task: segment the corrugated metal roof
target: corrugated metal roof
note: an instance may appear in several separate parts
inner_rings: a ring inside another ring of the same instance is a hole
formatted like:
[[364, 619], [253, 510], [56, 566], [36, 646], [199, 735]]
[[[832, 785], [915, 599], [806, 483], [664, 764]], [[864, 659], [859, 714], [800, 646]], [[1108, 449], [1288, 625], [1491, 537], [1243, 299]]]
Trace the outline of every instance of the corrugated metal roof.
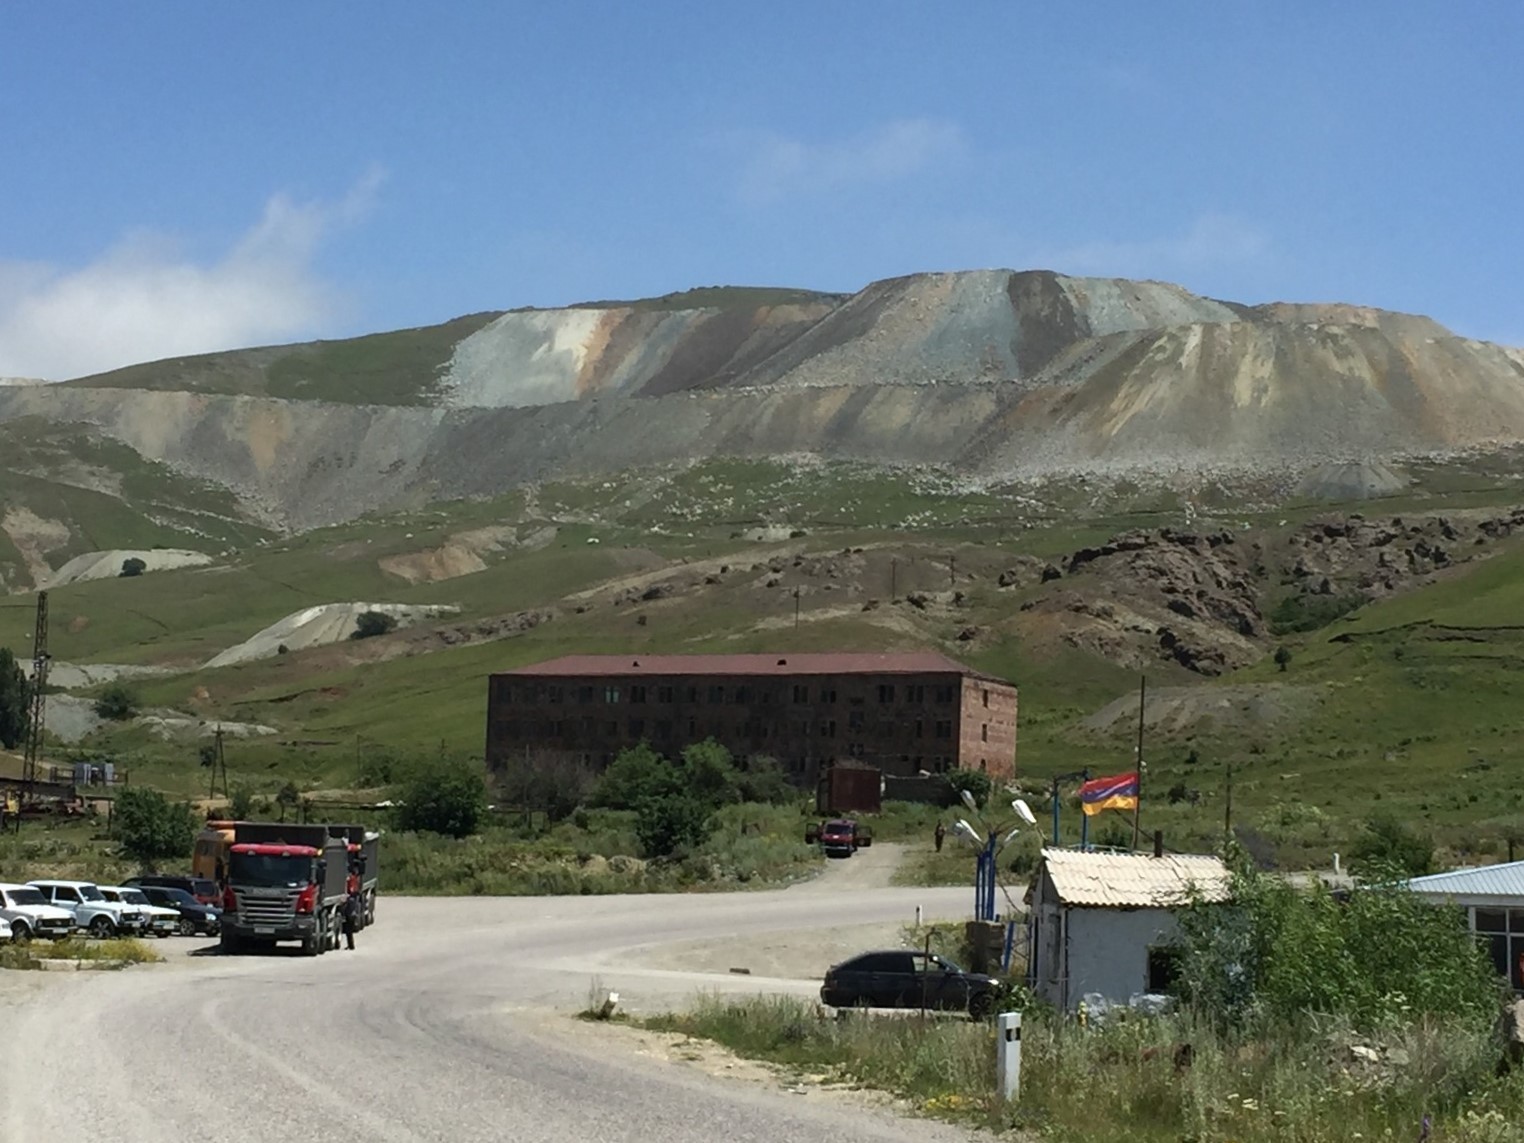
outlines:
[[1414, 892], [1431, 899], [1474, 897], [1507, 897], [1524, 898], [1524, 860], [1487, 866], [1461, 869], [1415, 878], [1408, 882], [1408, 887]]
[[657, 655], [571, 655], [514, 669], [501, 674], [556, 677], [625, 675], [635, 673], [658, 675], [759, 676], [950, 673], [1004, 682], [975, 670], [937, 651], [867, 652]]
[[1043, 864], [1062, 902], [1070, 905], [1128, 907], [1175, 907], [1189, 902], [1193, 888], [1203, 900], [1222, 901], [1230, 897], [1231, 879], [1225, 864], [1216, 856], [1168, 854], [1157, 858], [1149, 854], [1120, 853], [1047, 848], [1043, 850]]

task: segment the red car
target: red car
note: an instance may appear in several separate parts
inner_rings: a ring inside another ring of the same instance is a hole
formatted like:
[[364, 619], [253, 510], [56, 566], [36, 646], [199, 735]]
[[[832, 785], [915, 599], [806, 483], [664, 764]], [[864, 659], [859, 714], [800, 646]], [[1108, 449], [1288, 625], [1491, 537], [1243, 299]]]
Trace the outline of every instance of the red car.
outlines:
[[827, 856], [850, 857], [858, 848], [871, 845], [871, 833], [850, 819], [833, 819], [809, 828], [806, 834], [806, 843], [811, 844], [819, 843]]

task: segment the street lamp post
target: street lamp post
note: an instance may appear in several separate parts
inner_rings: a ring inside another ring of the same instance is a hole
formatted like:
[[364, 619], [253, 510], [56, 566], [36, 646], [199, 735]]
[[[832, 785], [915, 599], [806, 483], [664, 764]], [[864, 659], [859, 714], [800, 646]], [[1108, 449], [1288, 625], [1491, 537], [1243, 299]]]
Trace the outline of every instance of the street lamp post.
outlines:
[[1024, 800], [1017, 798], [1010, 803], [1021, 825], [1008, 821], [996, 825], [985, 820], [970, 792], [964, 789], [960, 794], [965, 804], [980, 822], [984, 832], [977, 830], [966, 819], [960, 818], [955, 824], [955, 830], [961, 837], [979, 850], [976, 864], [974, 917], [976, 921], [994, 921], [996, 916], [997, 859], [999, 851], [1012, 842], [1021, 831], [1022, 825], [1035, 826], [1036, 818]]

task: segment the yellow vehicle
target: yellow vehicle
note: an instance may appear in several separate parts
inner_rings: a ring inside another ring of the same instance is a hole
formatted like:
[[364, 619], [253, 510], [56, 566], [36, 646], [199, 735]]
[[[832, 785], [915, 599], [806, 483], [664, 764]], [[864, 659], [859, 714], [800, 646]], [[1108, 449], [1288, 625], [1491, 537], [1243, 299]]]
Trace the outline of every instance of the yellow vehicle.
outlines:
[[235, 823], [231, 821], [208, 821], [205, 826], [196, 836], [193, 850], [192, 875], [213, 880], [221, 887], [225, 884], [229, 851], [234, 841]]

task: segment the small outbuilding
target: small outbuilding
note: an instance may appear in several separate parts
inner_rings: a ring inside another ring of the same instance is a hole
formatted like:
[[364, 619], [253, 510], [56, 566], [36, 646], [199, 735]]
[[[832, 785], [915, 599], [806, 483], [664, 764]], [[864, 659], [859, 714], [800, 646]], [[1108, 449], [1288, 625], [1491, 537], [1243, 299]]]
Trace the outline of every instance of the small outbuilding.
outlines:
[[1110, 1001], [1125, 1003], [1137, 994], [1171, 992], [1175, 962], [1171, 949], [1180, 934], [1175, 912], [1193, 899], [1222, 903], [1231, 897], [1231, 875], [1219, 857], [1204, 855], [1118, 853], [1112, 851], [1045, 848], [1025, 898], [1028, 909], [1028, 985], [1034, 992], [1061, 1010], [1074, 1010], [1086, 994], [1098, 994]]
[[1412, 879], [1406, 884], [1412, 892], [1431, 903], [1459, 906], [1465, 910], [1472, 931], [1485, 942], [1498, 973], [1508, 979], [1515, 992], [1524, 992], [1524, 860], [1486, 866], [1461, 869]]

